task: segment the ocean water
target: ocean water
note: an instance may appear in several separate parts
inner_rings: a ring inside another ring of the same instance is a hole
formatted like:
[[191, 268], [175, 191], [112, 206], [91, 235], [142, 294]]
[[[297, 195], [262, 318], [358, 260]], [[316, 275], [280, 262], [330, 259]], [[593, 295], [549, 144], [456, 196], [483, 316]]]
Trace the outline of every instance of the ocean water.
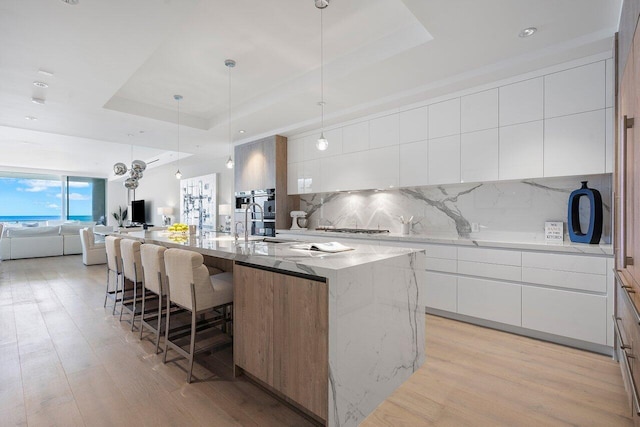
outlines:
[[[47, 221], [59, 220], [63, 219], [59, 216], [0, 216], [0, 222], [36, 222]], [[70, 222], [71, 220], [78, 221], [92, 221], [92, 215], [78, 215], [76, 216], [69, 216], [68, 219]]]

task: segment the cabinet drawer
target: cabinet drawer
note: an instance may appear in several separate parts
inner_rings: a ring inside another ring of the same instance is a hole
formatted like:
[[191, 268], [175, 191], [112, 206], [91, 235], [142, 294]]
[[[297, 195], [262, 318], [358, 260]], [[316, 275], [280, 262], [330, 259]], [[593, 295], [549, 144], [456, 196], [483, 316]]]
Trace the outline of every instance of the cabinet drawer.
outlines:
[[521, 285], [505, 283], [488, 280], [478, 279], [463, 277], [458, 277], [458, 313], [475, 317], [518, 326], [521, 326]]
[[458, 260], [496, 264], [517, 266], [521, 266], [521, 252], [519, 251], [491, 249], [469, 248], [458, 248]]
[[426, 250], [427, 257], [444, 259], [448, 259], [457, 260], [457, 254], [458, 248], [450, 246], [425, 244], [423, 245]]
[[591, 295], [559, 290], [522, 286], [522, 326], [531, 329], [605, 345], [607, 336], [606, 329], [607, 322], [606, 315], [606, 296]]
[[590, 274], [566, 271], [548, 270], [538, 268], [522, 267], [522, 281], [528, 283], [532, 283], [564, 288], [571, 289], [586, 290], [586, 291], [606, 293], [607, 289], [607, 278], [603, 275]]
[[425, 261], [427, 270], [439, 271], [451, 273], [456, 273], [457, 269], [457, 264], [456, 260], [443, 259], [437, 258], [431, 258], [427, 257]]
[[[630, 348], [624, 349], [620, 349], [620, 356], [626, 355], [630, 356], [627, 360], [636, 388], [640, 381], [640, 361], [637, 360], [640, 353], [640, 328], [632, 304], [619, 283], [616, 283], [617, 311], [616, 313], [617, 323], [622, 339], [618, 338], [618, 347], [621, 342]], [[625, 377], [627, 373], [623, 370], [623, 377], [630, 399], [632, 395], [631, 387], [634, 386], [630, 379]], [[620, 360], [621, 368], [623, 368], [623, 361]], [[632, 401], [631, 405], [635, 405]]]
[[428, 307], [452, 312], [456, 312], [457, 308], [457, 277], [452, 275], [429, 272], [426, 273], [425, 305]]
[[530, 267], [553, 270], [566, 271], [595, 274], [606, 275], [607, 269], [607, 258], [601, 257], [594, 257], [574, 255], [565, 255], [544, 253], [526, 252], [522, 252], [522, 263], [523, 267]]
[[514, 281], [521, 281], [521, 267], [510, 265], [490, 264], [486, 263], [465, 261], [458, 261], [457, 266], [459, 274], [463, 274]]

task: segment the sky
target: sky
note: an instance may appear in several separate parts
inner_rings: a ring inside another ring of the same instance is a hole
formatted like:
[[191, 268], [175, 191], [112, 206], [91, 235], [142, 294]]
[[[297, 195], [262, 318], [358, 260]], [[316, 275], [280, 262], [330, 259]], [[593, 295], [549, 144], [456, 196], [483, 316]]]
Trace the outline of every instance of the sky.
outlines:
[[[62, 182], [58, 180], [32, 179], [0, 177], [0, 216], [62, 216]], [[88, 182], [69, 182], [69, 216], [92, 215], [92, 184]]]

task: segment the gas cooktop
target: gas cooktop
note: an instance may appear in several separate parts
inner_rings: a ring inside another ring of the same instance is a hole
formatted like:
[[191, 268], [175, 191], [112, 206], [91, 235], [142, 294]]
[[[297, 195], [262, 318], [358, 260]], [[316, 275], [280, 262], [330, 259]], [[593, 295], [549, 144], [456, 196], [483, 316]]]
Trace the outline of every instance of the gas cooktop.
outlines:
[[348, 228], [334, 228], [332, 229], [326, 229], [324, 230], [328, 232], [349, 233], [374, 234], [383, 233], [387, 233], [391, 232], [389, 230], [373, 229]]

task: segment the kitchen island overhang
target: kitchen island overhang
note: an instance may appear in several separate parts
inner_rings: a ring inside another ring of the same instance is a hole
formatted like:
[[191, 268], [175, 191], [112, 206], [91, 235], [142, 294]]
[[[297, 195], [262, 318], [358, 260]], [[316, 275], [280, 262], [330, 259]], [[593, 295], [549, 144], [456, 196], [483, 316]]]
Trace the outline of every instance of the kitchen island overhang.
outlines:
[[[197, 251], [207, 256], [232, 260], [240, 264], [283, 274], [323, 278], [327, 287], [327, 390], [318, 391], [326, 394], [326, 413], [321, 418], [330, 426], [356, 426], [423, 364], [425, 359], [425, 313], [424, 292], [426, 279], [424, 250], [354, 244], [352, 251], [331, 254], [290, 248], [290, 243], [270, 243], [257, 240], [247, 242], [235, 241], [229, 236], [212, 233], [206, 236], [191, 235], [186, 241], [174, 242], [168, 232], [154, 231], [145, 233], [142, 239], [146, 242]], [[236, 324], [234, 340], [243, 339], [236, 334], [243, 329]]]

